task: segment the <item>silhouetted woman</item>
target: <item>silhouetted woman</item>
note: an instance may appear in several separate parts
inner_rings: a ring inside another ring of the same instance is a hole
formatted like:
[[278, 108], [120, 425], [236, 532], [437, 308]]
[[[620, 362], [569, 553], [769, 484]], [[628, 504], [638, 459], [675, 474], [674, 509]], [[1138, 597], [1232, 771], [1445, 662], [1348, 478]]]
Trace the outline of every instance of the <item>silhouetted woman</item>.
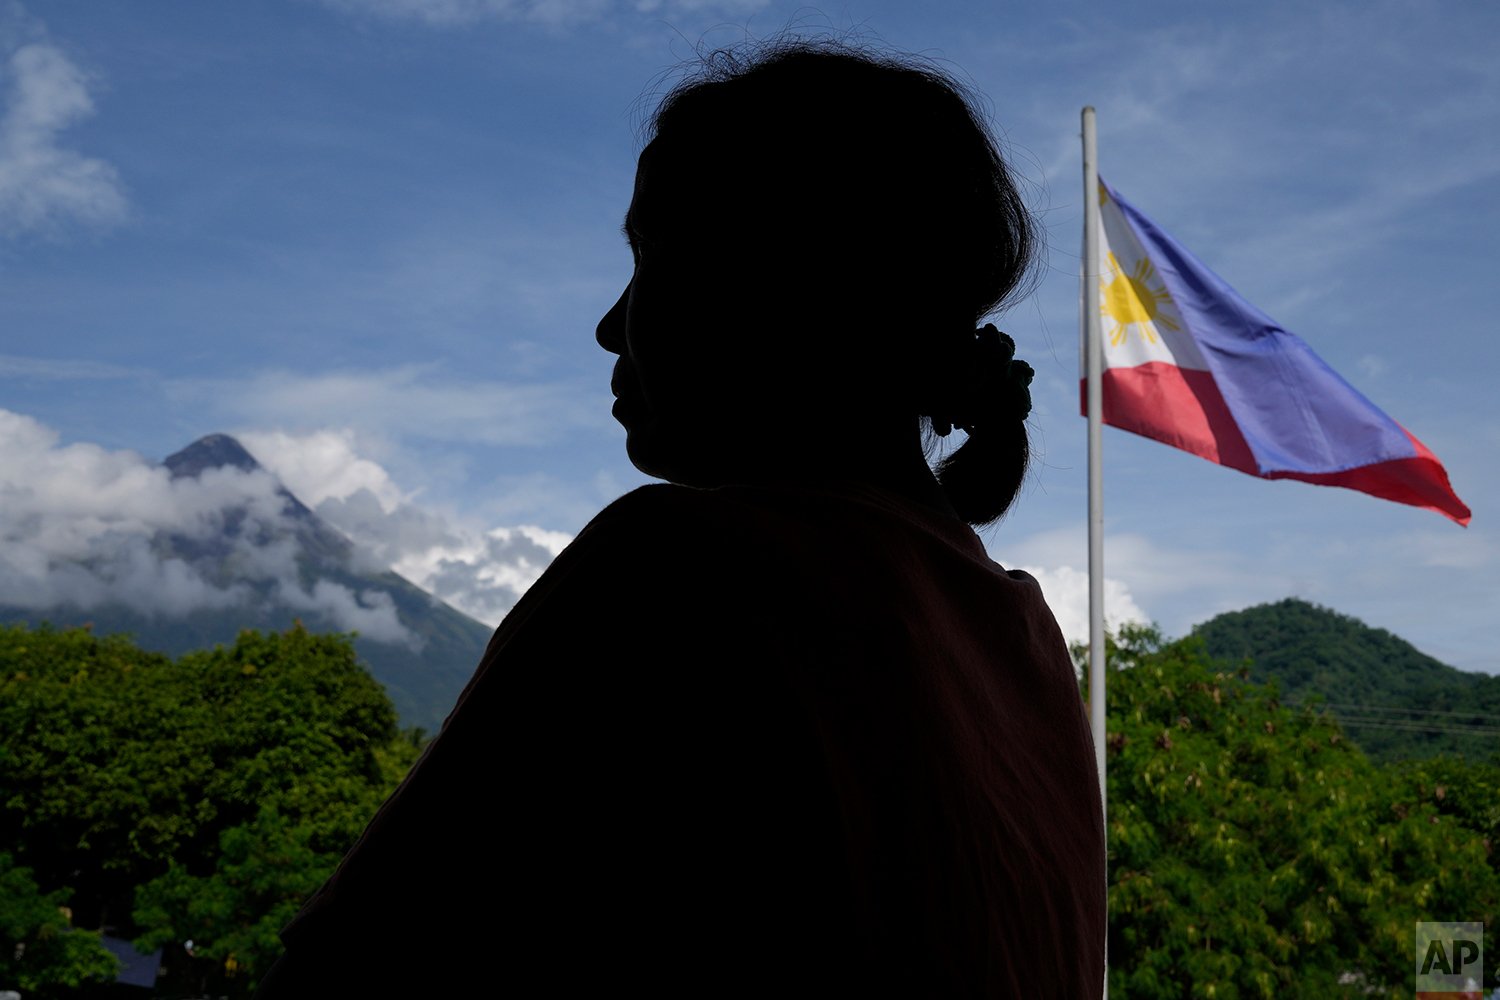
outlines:
[[[598, 325], [598, 343], [619, 357], [611, 381], [632, 462], [662, 480], [616, 500], [587, 527], [507, 616], [445, 728], [330, 881], [284, 934], [288, 950], [262, 995], [481, 995], [709, 997], [718, 996], [1095, 997], [1103, 984], [1104, 898], [1103, 836], [1091, 742], [1069, 655], [1035, 580], [992, 563], [971, 527], [996, 520], [1013, 501], [1027, 462], [1028, 369], [1003, 334], [976, 325], [1015, 289], [1031, 262], [1033, 225], [980, 117], [951, 80], [921, 65], [824, 45], [788, 45], [739, 61], [720, 56], [664, 100], [651, 125], [625, 227], [636, 265], [624, 294]], [[923, 423], [940, 434], [961, 426], [967, 441], [933, 473], [923, 454]]]

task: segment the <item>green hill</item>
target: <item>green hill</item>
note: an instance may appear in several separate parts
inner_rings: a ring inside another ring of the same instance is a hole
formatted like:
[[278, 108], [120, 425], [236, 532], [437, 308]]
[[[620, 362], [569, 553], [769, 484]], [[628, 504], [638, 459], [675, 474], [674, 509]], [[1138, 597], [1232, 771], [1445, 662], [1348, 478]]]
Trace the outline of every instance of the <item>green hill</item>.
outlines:
[[1373, 758], [1383, 761], [1430, 757], [1445, 753], [1485, 760], [1500, 751], [1500, 677], [1462, 671], [1434, 659], [1388, 631], [1367, 626], [1355, 618], [1297, 599], [1289, 599], [1220, 615], [1194, 628], [1214, 657], [1232, 662], [1250, 661], [1251, 677], [1258, 682], [1275, 681], [1284, 701], [1295, 704], [1321, 700], [1350, 734]]

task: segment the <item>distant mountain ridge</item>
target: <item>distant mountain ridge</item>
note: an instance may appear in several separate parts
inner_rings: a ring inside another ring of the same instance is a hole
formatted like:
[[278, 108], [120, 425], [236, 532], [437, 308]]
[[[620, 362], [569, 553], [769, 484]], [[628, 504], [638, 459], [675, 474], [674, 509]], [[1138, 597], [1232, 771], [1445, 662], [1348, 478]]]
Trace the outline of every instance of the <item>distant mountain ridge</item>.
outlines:
[[168, 469], [174, 478], [195, 478], [208, 469], [228, 467], [246, 471], [257, 471], [263, 469], [250, 453], [234, 438], [228, 435], [215, 433], [200, 438], [186, 447], [163, 460], [162, 465]]
[[1284, 701], [1295, 704], [1320, 697], [1356, 741], [1376, 760], [1428, 757], [1443, 753], [1488, 759], [1500, 746], [1500, 677], [1458, 670], [1425, 654], [1389, 631], [1369, 626], [1354, 618], [1293, 597], [1282, 601], [1222, 614], [1194, 628], [1213, 657], [1235, 663], [1250, 659], [1252, 679], [1262, 682], [1275, 679]]
[[[247, 504], [228, 504], [216, 512], [213, 533], [158, 532], [151, 537], [151, 551], [163, 561], [178, 561], [227, 595], [222, 606], [198, 607], [181, 614], [142, 611], [118, 602], [84, 608], [65, 605], [40, 610], [0, 606], [0, 621], [50, 622], [57, 627], [90, 623], [97, 633], [129, 632], [141, 646], [173, 655], [232, 642], [241, 629], [284, 630], [299, 620], [311, 631], [350, 631], [339, 610], [390, 623], [386, 629], [360, 635], [355, 644], [361, 658], [390, 694], [404, 725], [436, 731], [476, 667], [493, 631], [393, 572], [368, 565], [352, 542], [278, 483], [279, 510], [271, 517]], [[214, 470], [229, 469], [242, 473], [266, 472], [249, 452], [230, 435], [209, 434], [162, 461], [174, 480], [197, 479]], [[274, 573], [262, 563], [279, 566]]]

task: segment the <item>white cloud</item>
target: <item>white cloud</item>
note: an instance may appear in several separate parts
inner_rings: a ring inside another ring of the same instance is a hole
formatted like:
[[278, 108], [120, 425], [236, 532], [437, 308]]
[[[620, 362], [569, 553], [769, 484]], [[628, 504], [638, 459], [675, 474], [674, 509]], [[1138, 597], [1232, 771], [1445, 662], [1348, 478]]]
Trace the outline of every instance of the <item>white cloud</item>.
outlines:
[[367, 569], [390, 569], [479, 621], [495, 625], [572, 539], [570, 535], [533, 526], [489, 527], [472, 518], [424, 507], [402, 493], [382, 466], [358, 454], [355, 435], [350, 431], [323, 430], [305, 434], [250, 432], [237, 435], [247, 448], [296, 495], [356, 543], [359, 557]]
[[280, 505], [271, 476], [230, 469], [215, 470], [196, 481], [173, 482], [167, 472], [129, 451], [111, 452], [90, 444], [58, 445], [58, 434], [28, 417], [0, 409], [0, 528], [7, 543], [21, 548], [6, 555], [19, 560], [38, 554], [78, 560], [92, 553], [95, 540], [113, 535], [140, 535], [161, 529], [179, 530], [189, 535], [202, 535], [228, 503], [241, 502], [258, 516], [275, 515]]
[[[1023, 566], [1019, 567], [1036, 578], [1068, 644], [1078, 642], [1087, 643], [1089, 635], [1088, 600], [1088, 573], [1068, 566], [1053, 568]], [[1111, 632], [1126, 623], [1148, 624], [1149, 618], [1137, 603], [1124, 582], [1106, 576], [1104, 585], [1105, 627]]]
[[163, 557], [153, 549], [149, 536], [134, 531], [96, 530], [71, 539], [74, 544], [61, 551], [49, 551], [40, 539], [17, 538], [9, 522], [0, 526], [7, 552], [0, 553], [0, 605], [41, 610], [72, 605], [86, 610], [117, 604], [148, 614], [177, 617], [201, 610], [231, 607], [251, 598], [246, 586], [216, 587], [208, 583], [185, 561]]
[[532, 23], [555, 26], [571, 25], [599, 20], [613, 13], [629, 11], [645, 13], [716, 11], [725, 14], [758, 10], [767, 5], [767, 0], [596, 0], [323, 0], [327, 5], [347, 11], [397, 19], [424, 21], [435, 26], [460, 26], [488, 20]]
[[1457, 531], [1446, 525], [1440, 530], [1426, 529], [1391, 539], [1389, 547], [1403, 565], [1412, 565], [1460, 572], [1482, 570], [1499, 565], [1500, 546], [1493, 533], [1472, 529]]
[[286, 581], [279, 582], [276, 591], [278, 598], [292, 607], [322, 613], [338, 623], [340, 628], [355, 631], [372, 640], [401, 644], [416, 648], [421, 644], [400, 622], [392, 599], [386, 592], [366, 590], [356, 593], [349, 588], [326, 580], [316, 580], [310, 590]]
[[[86, 610], [117, 604], [145, 614], [175, 617], [196, 611], [254, 604], [263, 593], [295, 608], [322, 612], [341, 630], [356, 630], [372, 639], [416, 645], [416, 638], [401, 624], [388, 597], [375, 591], [357, 591], [329, 581], [314, 581], [310, 589], [300, 580], [293, 524], [274, 475], [225, 467], [210, 469], [195, 478], [173, 479], [167, 470], [130, 451], [111, 451], [89, 444], [60, 445], [57, 433], [26, 416], [0, 409], [0, 605], [31, 609], [73, 606]], [[227, 544], [222, 561], [235, 565], [235, 579], [221, 582], [204, 576], [215, 571], [187, 549]], [[225, 532], [229, 520], [239, 522], [239, 532]]]
[[521, 526], [513, 528], [498, 528], [480, 533], [463, 529], [445, 544], [406, 552], [393, 565], [394, 570], [486, 624], [496, 624], [536, 580], [572, 537], [533, 526]]
[[[1138, 533], [1117, 532], [1106, 535], [1105, 558], [1106, 581], [1105, 592], [1106, 619], [1112, 626], [1128, 620], [1157, 622], [1169, 636], [1185, 634], [1192, 626], [1223, 612], [1308, 591], [1305, 565], [1293, 562], [1269, 571], [1265, 560], [1253, 560], [1228, 551], [1168, 546]], [[1074, 528], [1055, 529], [1007, 542], [1001, 561], [1008, 566], [1045, 568], [1029, 571], [1043, 580], [1043, 588], [1059, 620], [1083, 621], [1082, 634], [1086, 634], [1087, 573], [1077, 567], [1087, 567], [1086, 528], [1081, 522]], [[1050, 577], [1054, 589], [1046, 588]]]
[[609, 0], [324, 0], [329, 6], [348, 11], [396, 19], [419, 20], [437, 26], [452, 26], [470, 24], [485, 20], [526, 21], [551, 24], [562, 24], [593, 20], [607, 12], [611, 5]]
[[103, 362], [80, 359], [60, 359], [0, 354], [0, 377], [45, 380], [107, 380], [135, 378], [145, 374], [140, 370]]
[[[1316, 14], [1126, 26], [1102, 34], [1074, 21], [1044, 45], [1018, 32], [995, 44], [997, 60], [1017, 82], [1028, 72], [1062, 72], [1069, 82], [1012, 103], [1008, 119], [1027, 118], [1027, 131], [1040, 137], [1046, 182], [1060, 208], [1055, 239], [1069, 254], [1076, 245], [1078, 148], [1077, 132], [1056, 128], [1060, 121], [1075, 121], [1080, 103], [1097, 101], [1100, 159], [1112, 184], [1269, 314], [1297, 329], [1302, 317], [1336, 308], [1353, 293], [1345, 276], [1367, 274], [1373, 248], [1426, 237], [1432, 225], [1432, 209], [1454, 191], [1492, 186], [1500, 172], [1500, 157], [1490, 125], [1500, 107], [1500, 63], [1453, 41], [1463, 22], [1427, 19], [1409, 4], [1320, 5]], [[1339, 162], [1337, 185], [1310, 182], [1309, 168]]]
[[84, 74], [57, 47], [44, 41], [29, 41], [6, 54], [3, 70], [4, 110], [0, 114], [0, 233], [12, 236], [28, 231], [53, 229], [65, 221], [104, 225], [122, 219], [126, 212], [126, 202], [116, 169], [102, 160], [84, 156], [57, 144], [60, 131], [94, 112]]
[[314, 508], [330, 497], [342, 499], [361, 491], [368, 491], [385, 511], [390, 511], [407, 499], [380, 465], [356, 454], [355, 434], [347, 430], [324, 430], [301, 435], [293, 435], [281, 431], [263, 432], [247, 431], [236, 435], [237, 439], [301, 501]]
[[1387, 363], [1380, 355], [1366, 354], [1357, 359], [1356, 367], [1365, 379], [1372, 381], [1383, 375], [1388, 369]]
[[337, 372], [313, 375], [284, 371], [265, 372], [241, 381], [187, 380], [174, 383], [168, 391], [190, 403], [209, 405], [230, 420], [254, 426], [277, 425], [307, 428], [358, 427], [363, 435], [450, 441], [505, 446], [537, 446], [561, 441], [574, 427], [606, 428], [609, 411], [602, 387], [559, 383], [519, 384], [484, 381], [461, 382], [437, 378], [430, 367], [414, 365], [382, 370]]

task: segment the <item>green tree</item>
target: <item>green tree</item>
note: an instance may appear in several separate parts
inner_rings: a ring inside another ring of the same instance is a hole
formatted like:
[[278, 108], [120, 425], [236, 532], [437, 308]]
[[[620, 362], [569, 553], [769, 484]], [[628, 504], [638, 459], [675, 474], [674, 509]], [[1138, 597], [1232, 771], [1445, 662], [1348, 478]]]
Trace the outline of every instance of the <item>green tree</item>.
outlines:
[[130, 887], [154, 873], [188, 845], [203, 823], [212, 819], [214, 804], [204, 793], [214, 762], [201, 752], [201, 736], [211, 726], [188, 675], [164, 657], [142, 651], [122, 637], [99, 638], [82, 629], [59, 631], [14, 626], [0, 629], [0, 843], [10, 844], [43, 886], [72, 888], [80, 920], [94, 927], [125, 917]]
[[117, 960], [102, 944], [97, 933], [71, 928], [65, 907], [67, 889], [43, 894], [27, 868], [15, 866], [9, 853], [0, 852], [0, 988], [12, 988], [34, 997], [46, 997], [59, 987], [74, 988], [90, 983], [111, 982], [117, 971]]
[[1500, 908], [1500, 882], [1477, 823], [1487, 815], [1485, 778], [1459, 779], [1466, 765], [1452, 761], [1442, 805], [1410, 796], [1411, 774], [1380, 769], [1344, 737], [1333, 718], [1310, 709], [1292, 710], [1280, 705], [1275, 687], [1251, 683], [1248, 669], [1228, 670], [1213, 662], [1195, 638], [1167, 644], [1155, 629], [1125, 628], [1109, 649], [1107, 741], [1110, 869], [1110, 991], [1117, 998], [1357, 996], [1373, 985], [1395, 998], [1411, 996], [1412, 938], [1415, 921], [1481, 919]]
[[197, 942], [191, 960], [196, 973], [186, 977], [226, 987], [224, 980], [241, 980], [247, 989], [271, 965], [282, 950], [278, 933], [331, 872], [338, 856], [311, 846], [316, 837], [312, 824], [292, 825], [268, 805], [253, 822], [227, 829], [220, 836], [220, 851], [213, 872], [194, 876], [185, 866], [174, 864], [167, 873], [141, 887], [136, 894], [135, 919], [143, 931], [136, 945], [145, 950], [190, 938]]
[[278, 636], [244, 632], [234, 647], [190, 654], [180, 662], [199, 676], [203, 695], [218, 726], [208, 748], [217, 765], [206, 790], [225, 819], [213, 850], [177, 863], [138, 890], [135, 918], [143, 933], [136, 943], [146, 949], [191, 937], [195, 942], [195, 962], [222, 991], [234, 985], [220, 980], [222, 974], [249, 989], [282, 950], [276, 933], [331, 872], [381, 802], [415, 760], [419, 743], [397, 731], [394, 712], [383, 692], [356, 663], [352, 646], [340, 637], [312, 635], [299, 629]]
[[167, 963], [184, 988], [203, 989], [211, 980], [219, 993], [246, 993], [279, 950], [274, 934], [334, 866], [415, 759], [421, 741], [398, 731], [390, 699], [357, 660], [349, 636], [310, 634], [299, 627], [282, 634], [242, 633], [233, 646], [187, 654], [176, 661], [141, 651], [123, 638], [19, 627], [0, 629], [0, 831], [45, 891], [72, 890], [81, 926], [110, 927], [147, 949], [195, 940], [194, 959], [171, 953]]

